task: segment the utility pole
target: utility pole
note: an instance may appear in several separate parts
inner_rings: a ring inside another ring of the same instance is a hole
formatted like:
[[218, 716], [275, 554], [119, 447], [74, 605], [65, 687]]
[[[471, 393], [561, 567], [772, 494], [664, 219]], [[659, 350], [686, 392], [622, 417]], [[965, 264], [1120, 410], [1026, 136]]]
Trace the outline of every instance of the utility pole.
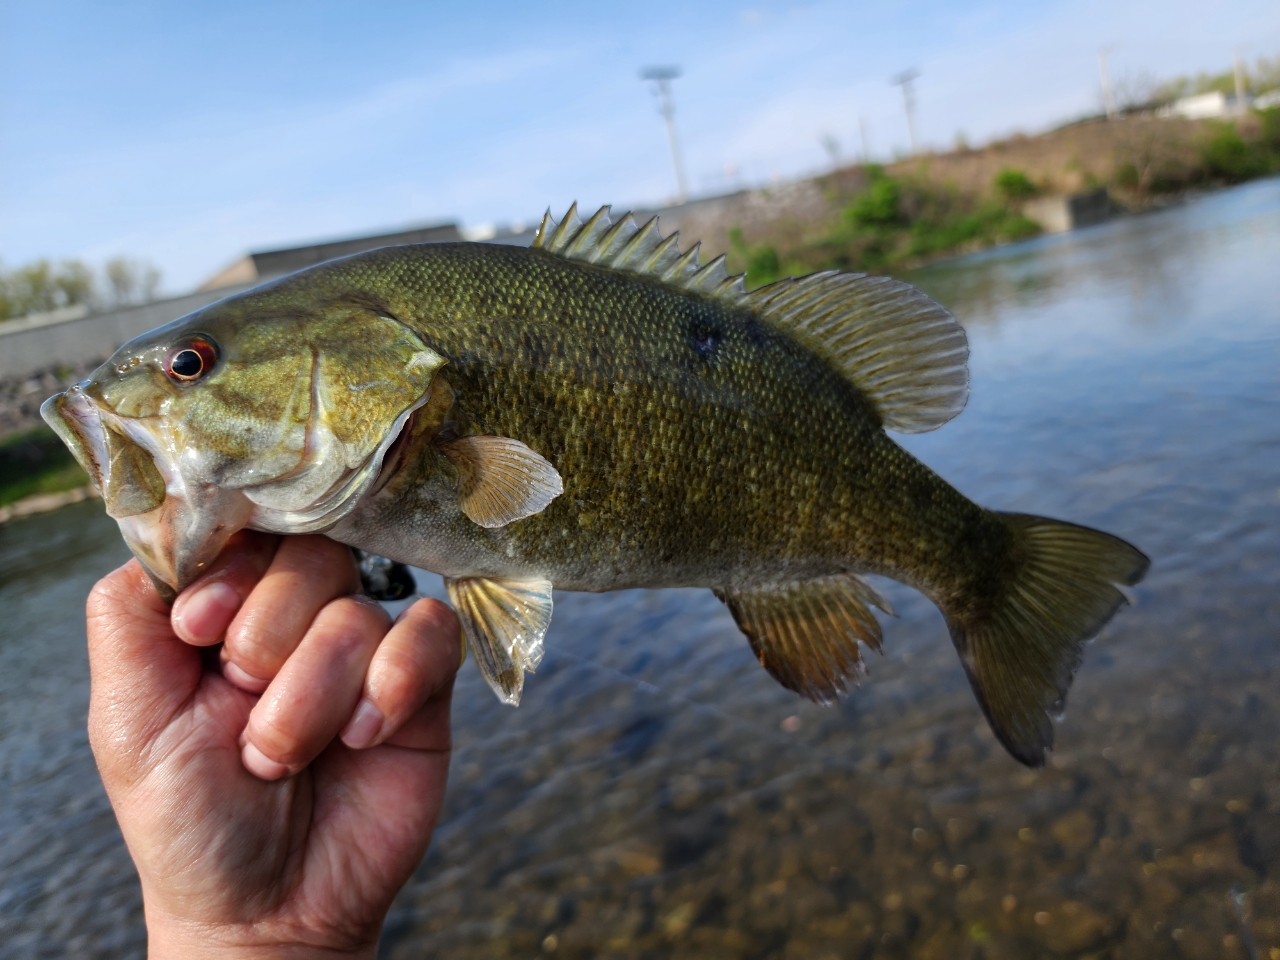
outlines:
[[1236, 100], [1236, 113], [1243, 116], [1247, 111], [1246, 88], [1244, 69], [1241, 54], [1241, 48], [1237, 47], [1233, 52], [1233, 64]]
[[859, 116], [859, 125], [862, 153], [862, 161], [865, 165], [870, 162], [871, 151], [868, 125], [864, 117]]
[[832, 169], [835, 170], [839, 169], [841, 157], [841, 145], [838, 139], [834, 135], [829, 132], [825, 132], [819, 136], [819, 141], [830, 158]]
[[641, 79], [655, 82], [654, 92], [659, 98], [660, 112], [665, 121], [678, 189], [678, 200], [682, 203], [686, 201], [688, 196], [686, 176], [674, 118], [675, 111], [671, 91], [671, 81], [681, 76], [679, 68], [672, 66], [646, 68], [640, 72]]
[[1109, 120], [1115, 118], [1117, 112], [1109, 69], [1108, 57], [1115, 44], [1099, 48], [1098, 53], [1099, 72], [1103, 99], [1106, 115]]
[[915, 103], [913, 81], [920, 76], [919, 70], [912, 68], [897, 75], [891, 80], [891, 84], [901, 86], [903, 94], [911, 151], [912, 156], [918, 152], [918, 141], [915, 114]]

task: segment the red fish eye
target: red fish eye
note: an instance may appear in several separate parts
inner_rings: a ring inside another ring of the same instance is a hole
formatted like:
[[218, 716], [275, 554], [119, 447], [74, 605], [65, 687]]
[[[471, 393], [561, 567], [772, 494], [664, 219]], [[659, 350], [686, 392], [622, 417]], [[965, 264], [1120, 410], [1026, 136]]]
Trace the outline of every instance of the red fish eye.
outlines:
[[164, 371], [169, 378], [177, 382], [193, 382], [212, 369], [217, 359], [217, 352], [212, 343], [202, 338], [192, 338], [173, 347], [166, 356], [164, 363]]

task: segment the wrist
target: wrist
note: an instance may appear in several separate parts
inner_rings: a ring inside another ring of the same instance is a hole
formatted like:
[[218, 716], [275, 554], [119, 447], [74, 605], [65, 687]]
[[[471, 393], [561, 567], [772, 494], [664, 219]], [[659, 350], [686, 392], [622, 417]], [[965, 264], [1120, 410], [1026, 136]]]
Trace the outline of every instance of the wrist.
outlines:
[[300, 932], [296, 937], [278, 930], [267, 931], [254, 924], [220, 926], [171, 920], [153, 921], [149, 918], [147, 923], [148, 939], [148, 960], [376, 960], [377, 939], [369, 943], [339, 947], [324, 945]]

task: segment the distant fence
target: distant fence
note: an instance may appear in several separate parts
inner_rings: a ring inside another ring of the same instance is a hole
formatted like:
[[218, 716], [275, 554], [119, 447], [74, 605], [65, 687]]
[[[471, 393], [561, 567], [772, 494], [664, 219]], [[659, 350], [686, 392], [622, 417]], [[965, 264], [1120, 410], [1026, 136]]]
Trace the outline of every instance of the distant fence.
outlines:
[[59, 366], [70, 368], [107, 357], [126, 342], [150, 330], [252, 285], [247, 284], [210, 291], [203, 291], [141, 305], [88, 315], [76, 310], [64, 310], [40, 316], [20, 318], [0, 323], [0, 379], [19, 379]]

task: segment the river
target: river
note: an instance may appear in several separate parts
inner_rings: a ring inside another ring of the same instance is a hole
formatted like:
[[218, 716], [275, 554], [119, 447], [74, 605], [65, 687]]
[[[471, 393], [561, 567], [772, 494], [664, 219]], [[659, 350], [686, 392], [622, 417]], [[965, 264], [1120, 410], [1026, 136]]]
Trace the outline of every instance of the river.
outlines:
[[[469, 664], [460, 676], [454, 711], [456, 749], [445, 811], [430, 852], [391, 910], [382, 947], [383, 957], [996, 958], [1280, 957], [1280, 179], [1270, 178], [1146, 215], [933, 264], [911, 279], [952, 308], [971, 335], [972, 398], [953, 424], [903, 442], [969, 496], [988, 506], [1060, 517], [1118, 533], [1152, 556], [1151, 574], [1085, 655], [1049, 765], [1039, 772], [1018, 767], [989, 735], [937, 612], [909, 589], [885, 586], [900, 615], [886, 622], [885, 656], [870, 658], [871, 678], [834, 709], [801, 702], [761, 671], [727, 613], [708, 591], [635, 591], [605, 595], [559, 594], [544, 661], [517, 711], [499, 705]], [[81, 604], [93, 581], [128, 555], [96, 500], [0, 527], [0, 926], [4, 957], [140, 957], [145, 948], [138, 883], [93, 766], [84, 728], [88, 689]]]

